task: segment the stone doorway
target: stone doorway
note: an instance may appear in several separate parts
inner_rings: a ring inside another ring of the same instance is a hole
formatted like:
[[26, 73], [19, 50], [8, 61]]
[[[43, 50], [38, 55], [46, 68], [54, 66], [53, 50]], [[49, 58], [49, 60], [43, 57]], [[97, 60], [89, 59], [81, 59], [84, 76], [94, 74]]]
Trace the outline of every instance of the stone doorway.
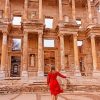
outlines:
[[55, 51], [51, 51], [47, 50], [49, 51], [44, 51], [44, 75], [46, 76], [50, 70], [51, 65], [52, 66], [55, 66]]
[[11, 69], [10, 76], [13, 77], [20, 77], [20, 71], [21, 61], [21, 57], [19, 56], [11, 56]]

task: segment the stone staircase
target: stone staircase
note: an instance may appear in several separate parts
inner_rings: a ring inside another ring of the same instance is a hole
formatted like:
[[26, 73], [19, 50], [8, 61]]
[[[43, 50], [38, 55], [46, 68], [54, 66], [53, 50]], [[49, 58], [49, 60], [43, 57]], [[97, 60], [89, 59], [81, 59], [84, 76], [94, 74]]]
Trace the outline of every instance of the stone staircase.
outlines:
[[[48, 88], [46, 80], [47, 80], [46, 77], [34, 77], [32, 78], [31, 78], [28, 80], [24, 82], [20, 79], [8, 79], [1, 81], [0, 82], [0, 94], [15, 93], [31, 92], [44, 92], [42, 93], [47, 92], [45, 93], [49, 92], [49, 88]], [[100, 78], [86, 77], [70, 77], [70, 78], [66, 80], [64, 79], [62, 79], [61, 87], [65, 90], [63, 91], [95, 91], [100, 92]]]

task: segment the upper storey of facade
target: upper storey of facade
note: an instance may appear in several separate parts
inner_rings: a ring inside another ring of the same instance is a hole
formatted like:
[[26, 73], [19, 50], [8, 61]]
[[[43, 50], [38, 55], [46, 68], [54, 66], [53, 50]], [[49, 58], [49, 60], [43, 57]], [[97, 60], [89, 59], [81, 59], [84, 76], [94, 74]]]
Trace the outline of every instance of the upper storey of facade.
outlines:
[[[19, 21], [19, 25], [21, 21], [22, 23], [26, 21], [31, 22], [29, 23], [35, 22], [37, 23], [38, 21], [43, 23], [43, 24], [46, 28], [50, 28], [55, 29], [60, 22], [68, 23], [69, 24], [74, 23], [79, 24], [80, 28], [85, 28], [90, 24], [100, 24], [100, 6], [99, 0], [0, 0], [0, 22], [3, 22], [5, 20], [9, 22], [13, 25], [14, 23], [16, 26], [16, 21]], [[48, 22], [49, 24], [49, 25], [47, 24]]]

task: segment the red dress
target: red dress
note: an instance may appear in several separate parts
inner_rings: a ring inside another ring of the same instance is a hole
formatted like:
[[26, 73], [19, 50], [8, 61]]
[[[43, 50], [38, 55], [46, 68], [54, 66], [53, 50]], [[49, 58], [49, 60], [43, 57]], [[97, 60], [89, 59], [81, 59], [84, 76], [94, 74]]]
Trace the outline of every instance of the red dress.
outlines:
[[51, 94], [56, 96], [58, 94], [63, 92], [63, 90], [61, 89], [59, 84], [57, 80], [57, 76], [59, 76], [63, 78], [66, 78], [66, 76], [64, 76], [58, 72], [52, 73], [50, 72], [49, 74], [48, 72], [47, 83], [49, 85]]

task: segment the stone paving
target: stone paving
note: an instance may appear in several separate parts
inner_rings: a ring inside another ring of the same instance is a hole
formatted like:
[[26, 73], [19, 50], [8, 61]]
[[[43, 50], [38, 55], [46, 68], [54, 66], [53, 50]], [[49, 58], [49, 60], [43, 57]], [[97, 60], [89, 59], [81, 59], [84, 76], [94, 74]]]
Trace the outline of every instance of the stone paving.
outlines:
[[[50, 98], [50, 94], [48, 93], [22, 93], [18, 94], [14, 94], [0, 95], [0, 100], [52, 100]], [[79, 91], [81, 92], [77, 91], [79, 92], [67, 92], [59, 95], [58, 100], [100, 100], [100, 92], [83, 92]]]

